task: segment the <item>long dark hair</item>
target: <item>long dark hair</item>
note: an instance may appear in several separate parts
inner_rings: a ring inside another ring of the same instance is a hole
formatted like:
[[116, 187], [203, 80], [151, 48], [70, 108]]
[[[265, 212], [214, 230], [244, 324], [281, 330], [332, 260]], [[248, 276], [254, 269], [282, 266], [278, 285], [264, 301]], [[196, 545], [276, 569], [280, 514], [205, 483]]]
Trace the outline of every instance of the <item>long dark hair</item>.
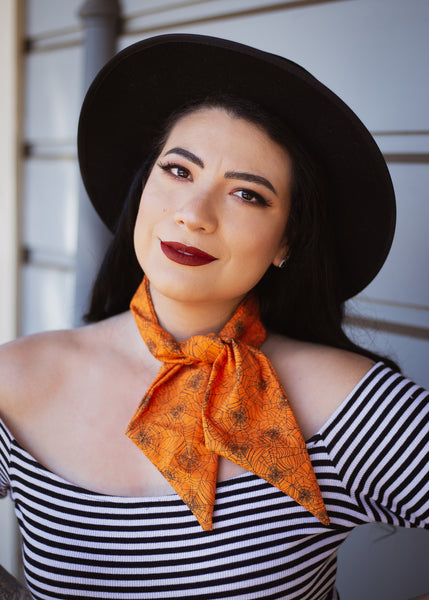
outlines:
[[[130, 301], [143, 276], [143, 272], [137, 260], [134, 249], [133, 235], [141, 194], [155, 161], [164, 145], [173, 126], [183, 117], [197, 110], [205, 108], [221, 108], [234, 117], [245, 119], [265, 131], [269, 137], [287, 150], [292, 162], [291, 209], [285, 233], [290, 248], [286, 268], [280, 269], [271, 265], [254, 290], [259, 300], [262, 321], [269, 330], [300, 340], [324, 344], [362, 354], [374, 360], [381, 359], [378, 355], [357, 345], [348, 338], [343, 329], [344, 303], [342, 299], [335, 254], [332, 245], [332, 228], [327, 213], [326, 195], [329, 191], [322, 170], [283, 122], [250, 101], [220, 94], [195, 101], [174, 112], [167, 120], [158, 139], [154, 144], [152, 152], [135, 175], [127, 196], [111, 242], [94, 284], [89, 309], [84, 318], [86, 322], [95, 322], [128, 310]], [[389, 359], [383, 358], [389, 364], [397, 368]]]

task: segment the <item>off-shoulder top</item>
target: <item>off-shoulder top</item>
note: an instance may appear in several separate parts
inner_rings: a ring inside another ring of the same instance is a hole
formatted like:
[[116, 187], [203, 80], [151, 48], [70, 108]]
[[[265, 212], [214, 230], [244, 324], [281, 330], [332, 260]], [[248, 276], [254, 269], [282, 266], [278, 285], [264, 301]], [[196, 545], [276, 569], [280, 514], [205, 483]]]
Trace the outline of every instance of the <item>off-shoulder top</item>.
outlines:
[[176, 494], [159, 497], [118, 497], [104, 495], [80, 488], [46, 469], [18, 444], [4, 424], [0, 422], [0, 495], [11, 494], [22, 535], [24, 567], [29, 589], [36, 600], [83, 598], [122, 600], [213, 599], [244, 600], [333, 600], [338, 597], [335, 588], [337, 549], [356, 525], [374, 521], [408, 527], [429, 527], [429, 393], [379, 362], [366, 375], [316, 435], [306, 443], [332, 524], [327, 528], [292, 499], [253, 474], [243, 474], [218, 484], [212, 531], [203, 531], [193, 515]]

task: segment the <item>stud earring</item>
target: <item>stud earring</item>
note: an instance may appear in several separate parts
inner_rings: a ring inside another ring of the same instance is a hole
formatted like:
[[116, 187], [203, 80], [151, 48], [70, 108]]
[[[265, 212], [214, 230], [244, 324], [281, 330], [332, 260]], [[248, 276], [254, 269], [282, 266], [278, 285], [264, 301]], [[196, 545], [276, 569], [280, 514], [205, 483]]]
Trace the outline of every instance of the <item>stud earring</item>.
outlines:
[[283, 257], [280, 261], [277, 267], [281, 269], [284, 268], [289, 258], [289, 252], [288, 252], [285, 257]]

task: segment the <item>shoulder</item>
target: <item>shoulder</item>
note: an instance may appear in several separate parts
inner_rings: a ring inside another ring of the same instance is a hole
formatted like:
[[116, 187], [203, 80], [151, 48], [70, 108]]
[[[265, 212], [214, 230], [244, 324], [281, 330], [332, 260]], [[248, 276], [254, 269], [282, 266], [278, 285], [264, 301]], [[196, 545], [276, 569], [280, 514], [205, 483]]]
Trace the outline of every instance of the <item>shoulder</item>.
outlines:
[[22, 411], [34, 400], [51, 395], [54, 387], [59, 385], [73, 362], [73, 357], [77, 357], [81, 345], [79, 341], [79, 335], [75, 330], [65, 331], [46, 332], [23, 337], [0, 347], [0, 410], [2, 415]]
[[53, 402], [59, 402], [70, 395], [81, 396], [87, 390], [100, 390], [103, 384], [107, 389], [120, 371], [129, 376], [149, 369], [151, 373], [157, 372], [158, 364], [152, 365], [153, 357], [148, 352], [129, 312], [100, 322], [75, 329], [41, 333], [25, 337], [0, 347], [0, 415], [4, 417], [9, 416], [14, 419], [27, 418], [39, 407], [47, 407]]
[[290, 401], [291, 405], [305, 438], [309, 438], [319, 430], [373, 366], [373, 361], [361, 355], [331, 347], [294, 340], [275, 335], [269, 335], [263, 349], [273, 365]]
[[[96, 348], [100, 330], [107, 330], [105, 325], [96, 324], [75, 329], [44, 332], [22, 337], [0, 347], [0, 413], [4, 418], [17, 419], [28, 417], [36, 410], [47, 405], [54, 399], [60, 397], [65, 389], [74, 386], [91, 372], [93, 364], [97, 362], [97, 352]], [[99, 347], [104, 348], [100, 342]]]

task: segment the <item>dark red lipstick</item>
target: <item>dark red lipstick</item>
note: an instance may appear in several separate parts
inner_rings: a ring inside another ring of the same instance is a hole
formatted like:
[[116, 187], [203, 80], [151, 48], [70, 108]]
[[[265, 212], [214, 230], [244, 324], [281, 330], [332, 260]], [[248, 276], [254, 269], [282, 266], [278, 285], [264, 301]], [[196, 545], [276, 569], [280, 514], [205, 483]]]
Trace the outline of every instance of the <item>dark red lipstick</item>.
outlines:
[[197, 248], [189, 246], [176, 242], [171, 242], [169, 241], [165, 242], [161, 241], [161, 249], [168, 258], [177, 263], [189, 266], [199, 266], [207, 264], [217, 259]]

